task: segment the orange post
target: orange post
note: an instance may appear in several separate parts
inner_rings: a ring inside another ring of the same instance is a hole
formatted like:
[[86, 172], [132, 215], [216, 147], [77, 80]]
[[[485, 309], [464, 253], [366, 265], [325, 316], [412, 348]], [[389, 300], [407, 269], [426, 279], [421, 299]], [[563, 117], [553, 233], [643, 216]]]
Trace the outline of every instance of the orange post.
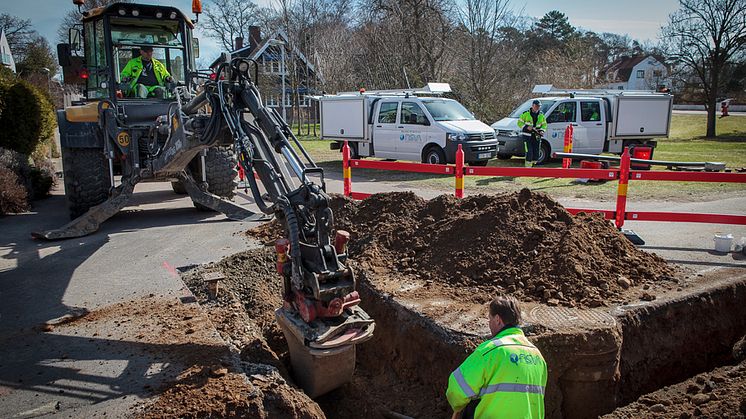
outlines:
[[455, 183], [455, 196], [458, 198], [463, 198], [464, 190], [464, 153], [462, 149], [462, 145], [459, 143], [456, 153]]
[[350, 155], [350, 149], [347, 141], [345, 141], [342, 148], [343, 166], [344, 195], [350, 197], [352, 192], [351, 180]]
[[629, 148], [626, 147], [621, 157], [620, 166], [617, 200], [615, 222], [617, 228], [621, 229], [624, 224], [626, 209], [626, 204], [628, 187], [628, 183], [630, 171], [630, 159]]
[[[564, 144], [563, 151], [566, 153], [571, 153], [573, 145], [573, 128], [571, 124], [566, 127], [564, 138]], [[563, 158], [563, 168], [571, 168], [572, 159], [568, 158]]]

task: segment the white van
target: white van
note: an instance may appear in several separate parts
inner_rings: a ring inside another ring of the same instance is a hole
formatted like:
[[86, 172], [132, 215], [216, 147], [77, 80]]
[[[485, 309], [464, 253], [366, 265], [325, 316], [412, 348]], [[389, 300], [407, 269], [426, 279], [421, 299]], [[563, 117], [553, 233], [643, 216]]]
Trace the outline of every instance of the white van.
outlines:
[[587, 154], [600, 154], [604, 152], [621, 154], [625, 147], [642, 145], [654, 148], [657, 144], [656, 138], [665, 138], [669, 136], [673, 99], [671, 94], [639, 91], [597, 90], [554, 90], [551, 85], [542, 85], [534, 87], [534, 93], [550, 94], [552, 96], [529, 99], [517, 108], [507, 117], [495, 122], [492, 126], [496, 133], [498, 141], [497, 158], [504, 159], [524, 155], [523, 138], [516, 122], [522, 113], [529, 109], [533, 100], [538, 99], [541, 103], [541, 110], [546, 116], [548, 125], [540, 149], [539, 163], [548, 160], [553, 152], [562, 152], [564, 148], [564, 131], [569, 124], [573, 125], [573, 152]]
[[442, 83], [431, 83], [417, 91], [399, 90], [344, 93], [319, 97], [321, 129], [322, 138], [334, 140], [331, 145], [332, 149], [339, 149], [344, 140], [348, 141], [354, 158], [373, 156], [388, 159], [404, 160], [435, 164], [454, 163], [458, 145], [462, 145], [466, 163], [485, 166], [489, 160], [495, 157], [497, 141], [494, 130], [474, 117], [468, 110], [455, 100], [430, 95], [450, 92], [450, 85]]

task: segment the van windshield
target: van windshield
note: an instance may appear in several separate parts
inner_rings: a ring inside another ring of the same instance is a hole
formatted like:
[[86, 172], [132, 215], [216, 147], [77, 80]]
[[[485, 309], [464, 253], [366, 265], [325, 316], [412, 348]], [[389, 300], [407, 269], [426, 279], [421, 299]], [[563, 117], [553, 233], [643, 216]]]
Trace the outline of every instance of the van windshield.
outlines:
[[[524, 112], [528, 111], [531, 106], [534, 99], [529, 99], [513, 111], [508, 117], [515, 118], [519, 118]], [[552, 100], [540, 100], [541, 104], [540, 109], [541, 112], [546, 114], [548, 110], [556, 101]]]
[[422, 100], [422, 102], [435, 121], [453, 121], [474, 120], [475, 118], [469, 111], [458, 102], [449, 100]]

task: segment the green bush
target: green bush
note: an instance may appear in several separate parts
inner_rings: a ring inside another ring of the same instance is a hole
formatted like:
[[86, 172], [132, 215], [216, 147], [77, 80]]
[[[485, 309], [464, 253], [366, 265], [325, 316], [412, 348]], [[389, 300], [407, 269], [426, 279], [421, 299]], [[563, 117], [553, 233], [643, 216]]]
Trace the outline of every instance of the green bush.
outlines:
[[10, 149], [29, 156], [43, 143], [49, 143], [53, 139], [56, 127], [56, 122], [53, 107], [45, 95], [26, 81], [3, 74], [0, 78], [0, 147]]

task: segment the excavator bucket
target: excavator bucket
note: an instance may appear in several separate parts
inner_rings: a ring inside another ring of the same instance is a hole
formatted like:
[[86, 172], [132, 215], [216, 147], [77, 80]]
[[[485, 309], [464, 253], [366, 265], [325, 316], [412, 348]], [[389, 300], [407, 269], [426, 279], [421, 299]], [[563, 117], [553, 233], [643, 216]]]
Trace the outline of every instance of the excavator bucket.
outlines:
[[[356, 354], [356, 344], [364, 342], [372, 338], [376, 323], [359, 307], [352, 307], [340, 322], [329, 324], [322, 320], [316, 320], [310, 324], [306, 324], [295, 311], [282, 308], [276, 310], [275, 315], [288, 344], [295, 380], [309, 397], [315, 398], [339, 387], [352, 379], [355, 370]], [[308, 343], [305, 336], [316, 336], [314, 341]]]

